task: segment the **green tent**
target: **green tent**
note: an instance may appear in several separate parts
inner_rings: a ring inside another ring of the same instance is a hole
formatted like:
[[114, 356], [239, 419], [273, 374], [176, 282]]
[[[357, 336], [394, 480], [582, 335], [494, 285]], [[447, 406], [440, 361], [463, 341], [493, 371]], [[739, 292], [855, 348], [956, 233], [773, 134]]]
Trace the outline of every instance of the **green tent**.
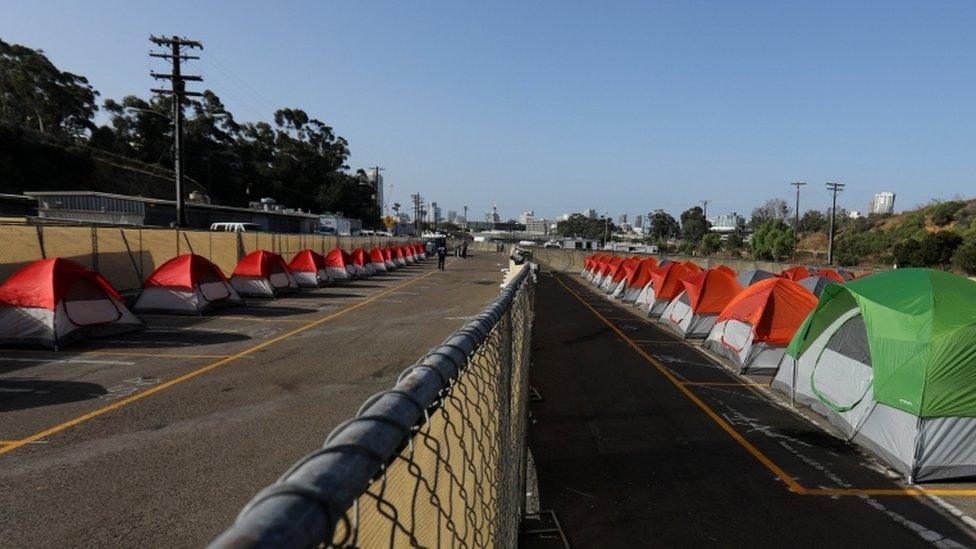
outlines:
[[927, 269], [903, 269], [884, 272], [840, 285], [832, 284], [823, 291], [817, 306], [794, 336], [773, 384], [822, 413], [852, 438], [861, 440], [915, 479], [976, 474], [976, 377], [976, 282], [947, 272]]

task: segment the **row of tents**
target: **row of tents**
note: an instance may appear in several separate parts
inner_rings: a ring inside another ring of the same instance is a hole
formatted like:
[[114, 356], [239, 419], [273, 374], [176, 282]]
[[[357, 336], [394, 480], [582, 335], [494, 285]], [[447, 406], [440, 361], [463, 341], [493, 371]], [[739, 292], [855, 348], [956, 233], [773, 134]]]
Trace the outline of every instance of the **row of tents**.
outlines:
[[240, 260], [229, 279], [213, 262], [200, 255], [184, 254], [166, 261], [147, 277], [130, 310], [119, 292], [100, 274], [66, 258], [51, 258], [38, 260], [18, 270], [0, 285], [0, 345], [39, 346], [57, 349], [78, 338], [116, 335], [141, 329], [146, 326], [136, 313], [191, 314], [200, 315], [216, 307], [244, 304], [242, 296], [272, 298], [307, 287], [318, 287], [364, 278], [410, 265], [426, 258], [425, 248], [418, 243], [392, 247], [354, 250], [350, 253], [338, 248], [324, 255], [309, 249], [300, 251], [287, 263], [281, 255], [265, 250], [251, 252]]
[[737, 272], [725, 266], [703, 269], [694, 263], [597, 254], [587, 258], [581, 275], [611, 297], [634, 305], [683, 337], [703, 339], [703, 346], [728, 360], [739, 373], [772, 375], [771, 387], [826, 418], [850, 440], [871, 450], [912, 482], [976, 476], [976, 282], [947, 272], [929, 269], [897, 269], [856, 277], [847, 271], [796, 266], [777, 273], [755, 270]]

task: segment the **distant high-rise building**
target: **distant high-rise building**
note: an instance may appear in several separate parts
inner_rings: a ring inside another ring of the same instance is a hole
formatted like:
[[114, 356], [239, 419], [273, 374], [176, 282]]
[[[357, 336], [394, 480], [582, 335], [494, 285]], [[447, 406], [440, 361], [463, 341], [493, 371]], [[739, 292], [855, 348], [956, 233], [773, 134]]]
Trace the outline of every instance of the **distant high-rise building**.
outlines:
[[493, 204], [491, 210], [486, 213], [486, 222], [495, 224], [500, 223], [501, 219], [497, 209], [497, 204]]
[[427, 223], [437, 223], [442, 220], [441, 214], [441, 210], [436, 202], [431, 202], [427, 210]]
[[591, 208], [592, 209], [586, 209], [583, 213], [584, 216], [589, 219], [596, 219], [597, 217], [597, 212], [596, 210]]
[[452, 224], [457, 222], [458, 218], [458, 216], [457, 211], [453, 210], [448, 210], [447, 215], [447, 222]]
[[528, 225], [534, 218], [534, 211], [527, 211], [523, 212], [519, 215], [518, 222], [521, 224]]
[[639, 214], [635, 216], [635, 217], [633, 226], [635, 230], [639, 230], [643, 229], [643, 216]]
[[627, 213], [623, 213], [619, 215], [618, 219], [618, 223], [619, 225], [623, 225], [627, 223], [628, 219]]
[[374, 190], [373, 195], [377, 210], [380, 215], [385, 215], [384, 206], [384, 197], [383, 192], [384, 182], [383, 177], [380, 173], [380, 168], [375, 167], [367, 170], [366, 173], [366, 180]]
[[873, 199], [870, 204], [868, 209], [869, 213], [878, 214], [892, 214], [894, 209], [895, 193], [889, 192], [880, 192], [875, 194]]

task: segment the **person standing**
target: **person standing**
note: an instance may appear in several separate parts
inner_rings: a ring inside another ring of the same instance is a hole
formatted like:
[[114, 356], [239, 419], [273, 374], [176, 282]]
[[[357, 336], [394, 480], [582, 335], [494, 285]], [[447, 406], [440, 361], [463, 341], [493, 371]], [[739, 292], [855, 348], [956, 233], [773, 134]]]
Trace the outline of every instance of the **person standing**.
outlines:
[[438, 270], [445, 270], [445, 264], [447, 253], [446, 244], [442, 243], [437, 244], [436, 252], [438, 259]]
[[461, 258], [466, 258], [467, 250], [467, 242], [466, 240], [462, 240], [460, 247], [460, 254]]

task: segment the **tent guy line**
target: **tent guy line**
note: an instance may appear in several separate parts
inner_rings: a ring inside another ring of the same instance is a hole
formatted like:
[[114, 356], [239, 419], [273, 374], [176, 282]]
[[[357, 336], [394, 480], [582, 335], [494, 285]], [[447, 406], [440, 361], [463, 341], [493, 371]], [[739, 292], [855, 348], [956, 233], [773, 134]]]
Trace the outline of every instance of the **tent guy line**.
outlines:
[[290, 331], [227, 357], [125, 398], [28, 436], [18, 440], [8, 442], [0, 448], [0, 455], [9, 453], [14, 450], [72, 428], [113, 411], [193, 379], [287, 339], [358, 309], [439, 272], [433, 270], [427, 273], [385, 290], [371, 297]]
[[[570, 287], [562, 280], [562, 276], [554, 273], [553, 276], [558, 283], [612, 330], [638, 354], [699, 408], [724, 431], [767, 469], [775, 475], [777, 480], [785, 484], [790, 492], [803, 496], [839, 497], [846, 496], [862, 497], [875, 496], [897, 496], [918, 497], [941, 496], [966, 497], [976, 497], [976, 489], [954, 488], [926, 488], [910, 487], [886, 488], [808, 488], [803, 486], [771, 459], [750, 442], [714, 410], [695, 394], [657, 359], [646, 351], [601, 313], [582, 296]], [[691, 348], [698, 350], [695, 346], [684, 342]]]

